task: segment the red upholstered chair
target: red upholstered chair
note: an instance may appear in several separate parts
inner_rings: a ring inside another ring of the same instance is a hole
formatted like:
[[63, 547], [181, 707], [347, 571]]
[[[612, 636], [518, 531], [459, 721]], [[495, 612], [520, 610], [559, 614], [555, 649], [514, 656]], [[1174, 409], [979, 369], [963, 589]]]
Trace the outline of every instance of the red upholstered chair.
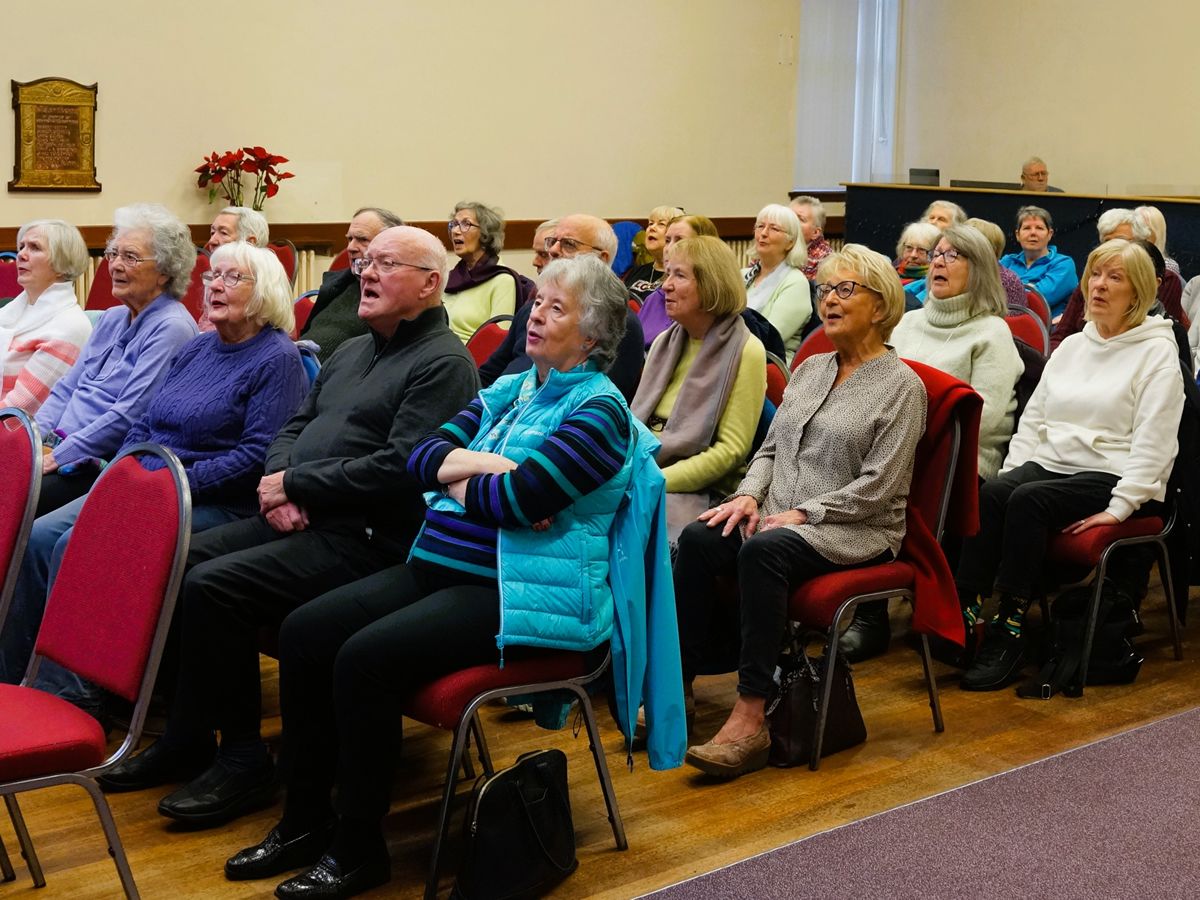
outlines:
[[350, 259], [348, 249], [342, 249], [333, 259], [328, 270], [333, 271], [350, 268]]
[[781, 403], [784, 392], [790, 379], [790, 373], [784, 361], [774, 354], [767, 352], [766, 367], [767, 380], [766, 387], [766, 397], [777, 409]]
[[504, 340], [513, 319], [512, 315], [497, 315], [488, 320], [479, 327], [466, 344], [466, 349], [470, 352], [478, 367], [485, 362]]
[[271, 241], [266, 248], [274, 253], [280, 261], [293, 289], [295, 285], [297, 269], [297, 251], [295, 246], [289, 239]]
[[1081, 694], [1086, 681], [1087, 670], [1099, 612], [1103, 583], [1111, 555], [1120, 548], [1149, 543], [1155, 545], [1160, 575], [1164, 589], [1175, 659], [1182, 660], [1181, 629], [1178, 611], [1183, 604], [1176, 595], [1168, 548], [1168, 540], [1174, 528], [1176, 516], [1173, 511], [1167, 521], [1155, 516], [1132, 517], [1117, 525], [1094, 527], [1078, 535], [1054, 534], [1050, 539], [1046, 562], [1074, 566], [1080, 569], [1094, 570], [1093, 587], [1079, 676]]
[[294, 302], [294, 311], [295, 323], [291, 338], [296, 341], [304, 328], [310, 316], [319, 292], [315, 290], [311, 290], [300, 295]]
[[37, 425], [25, 411], [10, 407], [0, 408], [0, 491], [0, 631], [5, 620], [38, 502], [41, 478], [41, 442]]
[[602, 676], [609, 666], [609, 655], [598, 668], [590, 670], [586, 654], [563, 651], [546, 651], [533, 656], [506, 660], [503, 668], [490, 664], [468, 668], [437, 679], [416, 692], [402, 704], [403, 714], [431, 726], [452, 731], [453, 738], [433, 851], [425, 893], [426, 900], [433, 900], [437, 895], [439, 859], [455, 791], [457, 770], [465, 764], [470, 734], [474, 731], [484, 772], [491, 775], [493, 769], [477, 714], [480, 707], [495, 699], [568, 690], [578, 701], [587, 732], [590, 747], [617, 847], [624, 851], [628, 846], [615, 794], [586, 686]]
[[1047, 357], [1050, 352], [1050, 337], [1046, 326], [1035, 312], [1030, 309], [1011, 305], [1005, 320], [1014, 336], [1020, 339]]
[[823, 324], [808, 335], [797, 350], [791, 362], [791, 368], [793, 372], [803, 361], [812, 355], [834, 351], [835, 347], [826, 334]]
[[210, 268], [210, 256], [202, 250], [198, 250], [196, 264], [191, 274], [189, 285], [184, 295], [181, 299], [184, 305], [195, 320], [199, 321], [204, 309], [205, 286], [201, 278]]
[[640, 310], [642, 306], [642, 302], [637, 298], [632, 296], [628, 299], [627, 304], [629, 309], [636, 314], [640, 313]]
[[112, 284], [108, 261], [102, 258], [94, 274], [85, 304], [85, 309], [102, 311], [120, 304], [112, 294]]
[[[914, 565], [905, 560], [905, 549], [903, 545], [897, 561], [822, 575], [801, 584], [793, 593], [789, 602], [789, 618], [807, 629], [823, 629], [826, 633], [825, 663], [821, 672], [821, 690], [810, 765], [814, 772], [819, 766], [825, 723], [833, 680], [831, 676], [838, 648], [838, 636], [844, 622], [848, 622], [858, 603], [897, 597], [914, 602], [917, 573]], [[960, 404], [950, 422], [950, 427], [936, 433], [926, 432], [917, 448], [908, 503], [910, 508], [928, 527], [934, 538], [940, 541], [946, 522], [963, 436], [964, 412]], [[922, 378], [930, 397], [930, 410], [934, 408], [943, 394], [953, 388], [963, 387], [961, 382], [933, 368], [905, 360]], [[944, 727], [927, 635], [921, 634], [921, 657], [935, 731], [941, 733]]]
[[[109, 807], [95, 780], [129, 755], [139, 739], [183, 571], [190, 535], [191, 508], [186, 476], [176, 456], [156, 445], [138, 444], [119, 456], [103, 473], [88, 494], [49, 597], [30, 665], [22, 685], [0, 685], [0, 789], [36, 887], [46, 883], [15, 796], [21, 792], [66, 784], [80, 785], [91, 795], [127, 898], [139, 896]], [[67, 701], [31, 687], [42, 660], [48, 658], [135, 705], [121, 747], [109, 755], [103, 727], [93, 718]], [[138, 455], [156, 458], [161, 468], [148, 470], [139, 462]], [[128, 524], [137, 523], [137, 540], [129, 540]]]
[[1050, 308], [1044, 297], [1035, 289], [1026, 287], [1026, 295], [1028, 308], [1034, 312], [1041, 320], [1046, 329], [1049, 330], [1051, 322]]
[[0, 260], [0, 298], [15, 298], [24, 290], [17, 280], [17, 266], [15, 260], [6, 260]]

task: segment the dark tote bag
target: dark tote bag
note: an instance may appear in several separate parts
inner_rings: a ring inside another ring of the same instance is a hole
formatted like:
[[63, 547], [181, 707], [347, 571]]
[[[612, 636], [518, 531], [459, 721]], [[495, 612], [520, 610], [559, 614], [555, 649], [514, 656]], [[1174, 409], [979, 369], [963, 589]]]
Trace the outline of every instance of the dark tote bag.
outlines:
[[574, 829], [569, 803], [565, 754], [558, 749], [531, 752], [520, 757], [515, 765], [476, 780], [465, 824], [465, 850], [452, 897], [464, 900], [502, 900], [539, 896], [571, 874], [577, 867]]
[[[768, 762], [771, 766], [786, 767], [807, 764], [811, 761], [820, 694], [820, 680], [818, 663], [806, 654], [802, 642], [796, 641], [780, 662], [780, 681], [775, 695], [768, 707], [767, 716], [771, 740]], [[857, 702], [849, 666], [841, 654], [835, 660], [830, 698], [821, 756], [826, 756], [865, 742], [866, 730]]]

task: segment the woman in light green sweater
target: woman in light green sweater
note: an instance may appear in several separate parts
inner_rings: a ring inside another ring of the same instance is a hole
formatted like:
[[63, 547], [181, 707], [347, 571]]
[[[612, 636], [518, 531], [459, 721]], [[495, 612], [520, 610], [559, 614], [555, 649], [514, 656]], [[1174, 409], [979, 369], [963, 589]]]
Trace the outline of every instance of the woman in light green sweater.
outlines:
[[811, 284], [804, 274], [803, 267], [808, 259], [806, 245], [802, 238], [800, 222], [793, 210], [779, 204], [769, 204], [758, 213], [755, 226], [755, 263], [743, 271], [747, 292], [747, 305], [767, 318], [780, 334], [784, 342], [789, 362], [802, 341], [806, 326], [815, 315]]
[[664, 442], [657, 459], [666, 478], [671, 537], [709, 506], [712, 495], [723, 496], [735, 489], [743, 474], [762, 409], [766, 383], [766, 355], [762, 343], [750, 333], [740, 315], [745, 306], [745, 292], [732, 251], [719, 238], [705, 236], [682, 239], [673, 245], [666, 263], [665, 310], [674, 323], [652, 343], [632, 410]]

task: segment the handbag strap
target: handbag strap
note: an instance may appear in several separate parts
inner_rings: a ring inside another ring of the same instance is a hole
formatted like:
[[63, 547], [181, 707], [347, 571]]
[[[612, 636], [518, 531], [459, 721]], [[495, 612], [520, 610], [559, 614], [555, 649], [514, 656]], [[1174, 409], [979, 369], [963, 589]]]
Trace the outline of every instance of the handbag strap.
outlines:
[[[563, 874], [569, 874], [572, 870], [572, 858], [568, 858], [565, 864], [557, 861], [543, 839], [540, 831], [529, 810], [529, 806], [523, 793], [518, 790], [518, 794], [521, 799], [521, 806], [528, 824], [544, 856], [553, 867]], [[574, 844], [573, 822], [569, 804], [564, 793], [557, 790], [552, 791], [552, 787], [557, 787], [554, 783], [554, 772], [545, 761], [538, 761], [533, 764], [542, 776], [545, 782], [544, 793], [555, 793], [560, 803], [565, 822], [570, 823], [572, 830], [572, 849]]]

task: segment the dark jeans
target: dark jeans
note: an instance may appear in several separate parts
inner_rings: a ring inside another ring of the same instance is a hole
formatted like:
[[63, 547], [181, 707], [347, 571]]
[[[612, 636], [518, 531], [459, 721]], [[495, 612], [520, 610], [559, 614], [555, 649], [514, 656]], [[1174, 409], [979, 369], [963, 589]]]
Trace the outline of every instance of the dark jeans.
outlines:
[[285, 817], [312, 825], [328, 817], [331, 789], [337, 784], [337, 812], [345, 818], [376, 822], [387, 813], [391, 778], [401, 739], [401, 700], [418, 687], [442, 675], [473, 665], [498, 662], [499, 596], [496, 585], [459, 584], [404, 565], [387, 569], [319, 597], [288, 615], [280, 631], [280, 699], [284, 730], [283, 761], [288, 790]]
[[[721, 576], [736, 577], [740, 601], [741, 641], [738, 693], [761, 697], [767, 697], [772, 689], [774, 672], [788, 620], [787, 611], [790, 592], [797, 585], [819, 575], [850, 568], [830, 562], [793, 531], [782, 527], [759, 532], [743, 543], [739, 530], [724, 538], [719, 527], [710, 528], [703, 522], [692, 522], [680, 535], [678, 556], [673, 570], [685, 684], [691, 681], [703, 665], [703, 652], [708, 640], [715, 607], [721, 600], [716, 581]], [[863, 565], [892, 558], [889, 552], [881, 557]]]
[[[1048, 540], [1053, 533], [1072, 523], [1105, 510], [1119, 477], [1107, 473], [1089, 472], [1067, 475], [1050, 472], [1035, 463], [1028, 463], [984, 483], [980, 490], [980, 532], [964, 541], [956, 576], [960, 596], [989, 596], [994, 588], [1009, 596], [1030, 599], [1038, 592]], [[1125, 555], [1123, 569], [1144, 567], [1146, 557], [1139, 547], [1136, 552]], [[1135, 515], [1158, 514], [1162, 504], [1147, 503]]]
[[203, 532], [193, 539], [180, 598], [179, 675], [166, 735], [173, 740], [194, 741], [219, 728], [223, 743], [257, 740], [260, 732], [261, 696], [258, 656], [258, 630], [264, 626], [278, 626], [292, 610], [339, 586], [379, 571], [402, 558], [400, 548], [368, 539], [367, 534], [311, 529], [285, 535], [275, 532], [261, 515]]

